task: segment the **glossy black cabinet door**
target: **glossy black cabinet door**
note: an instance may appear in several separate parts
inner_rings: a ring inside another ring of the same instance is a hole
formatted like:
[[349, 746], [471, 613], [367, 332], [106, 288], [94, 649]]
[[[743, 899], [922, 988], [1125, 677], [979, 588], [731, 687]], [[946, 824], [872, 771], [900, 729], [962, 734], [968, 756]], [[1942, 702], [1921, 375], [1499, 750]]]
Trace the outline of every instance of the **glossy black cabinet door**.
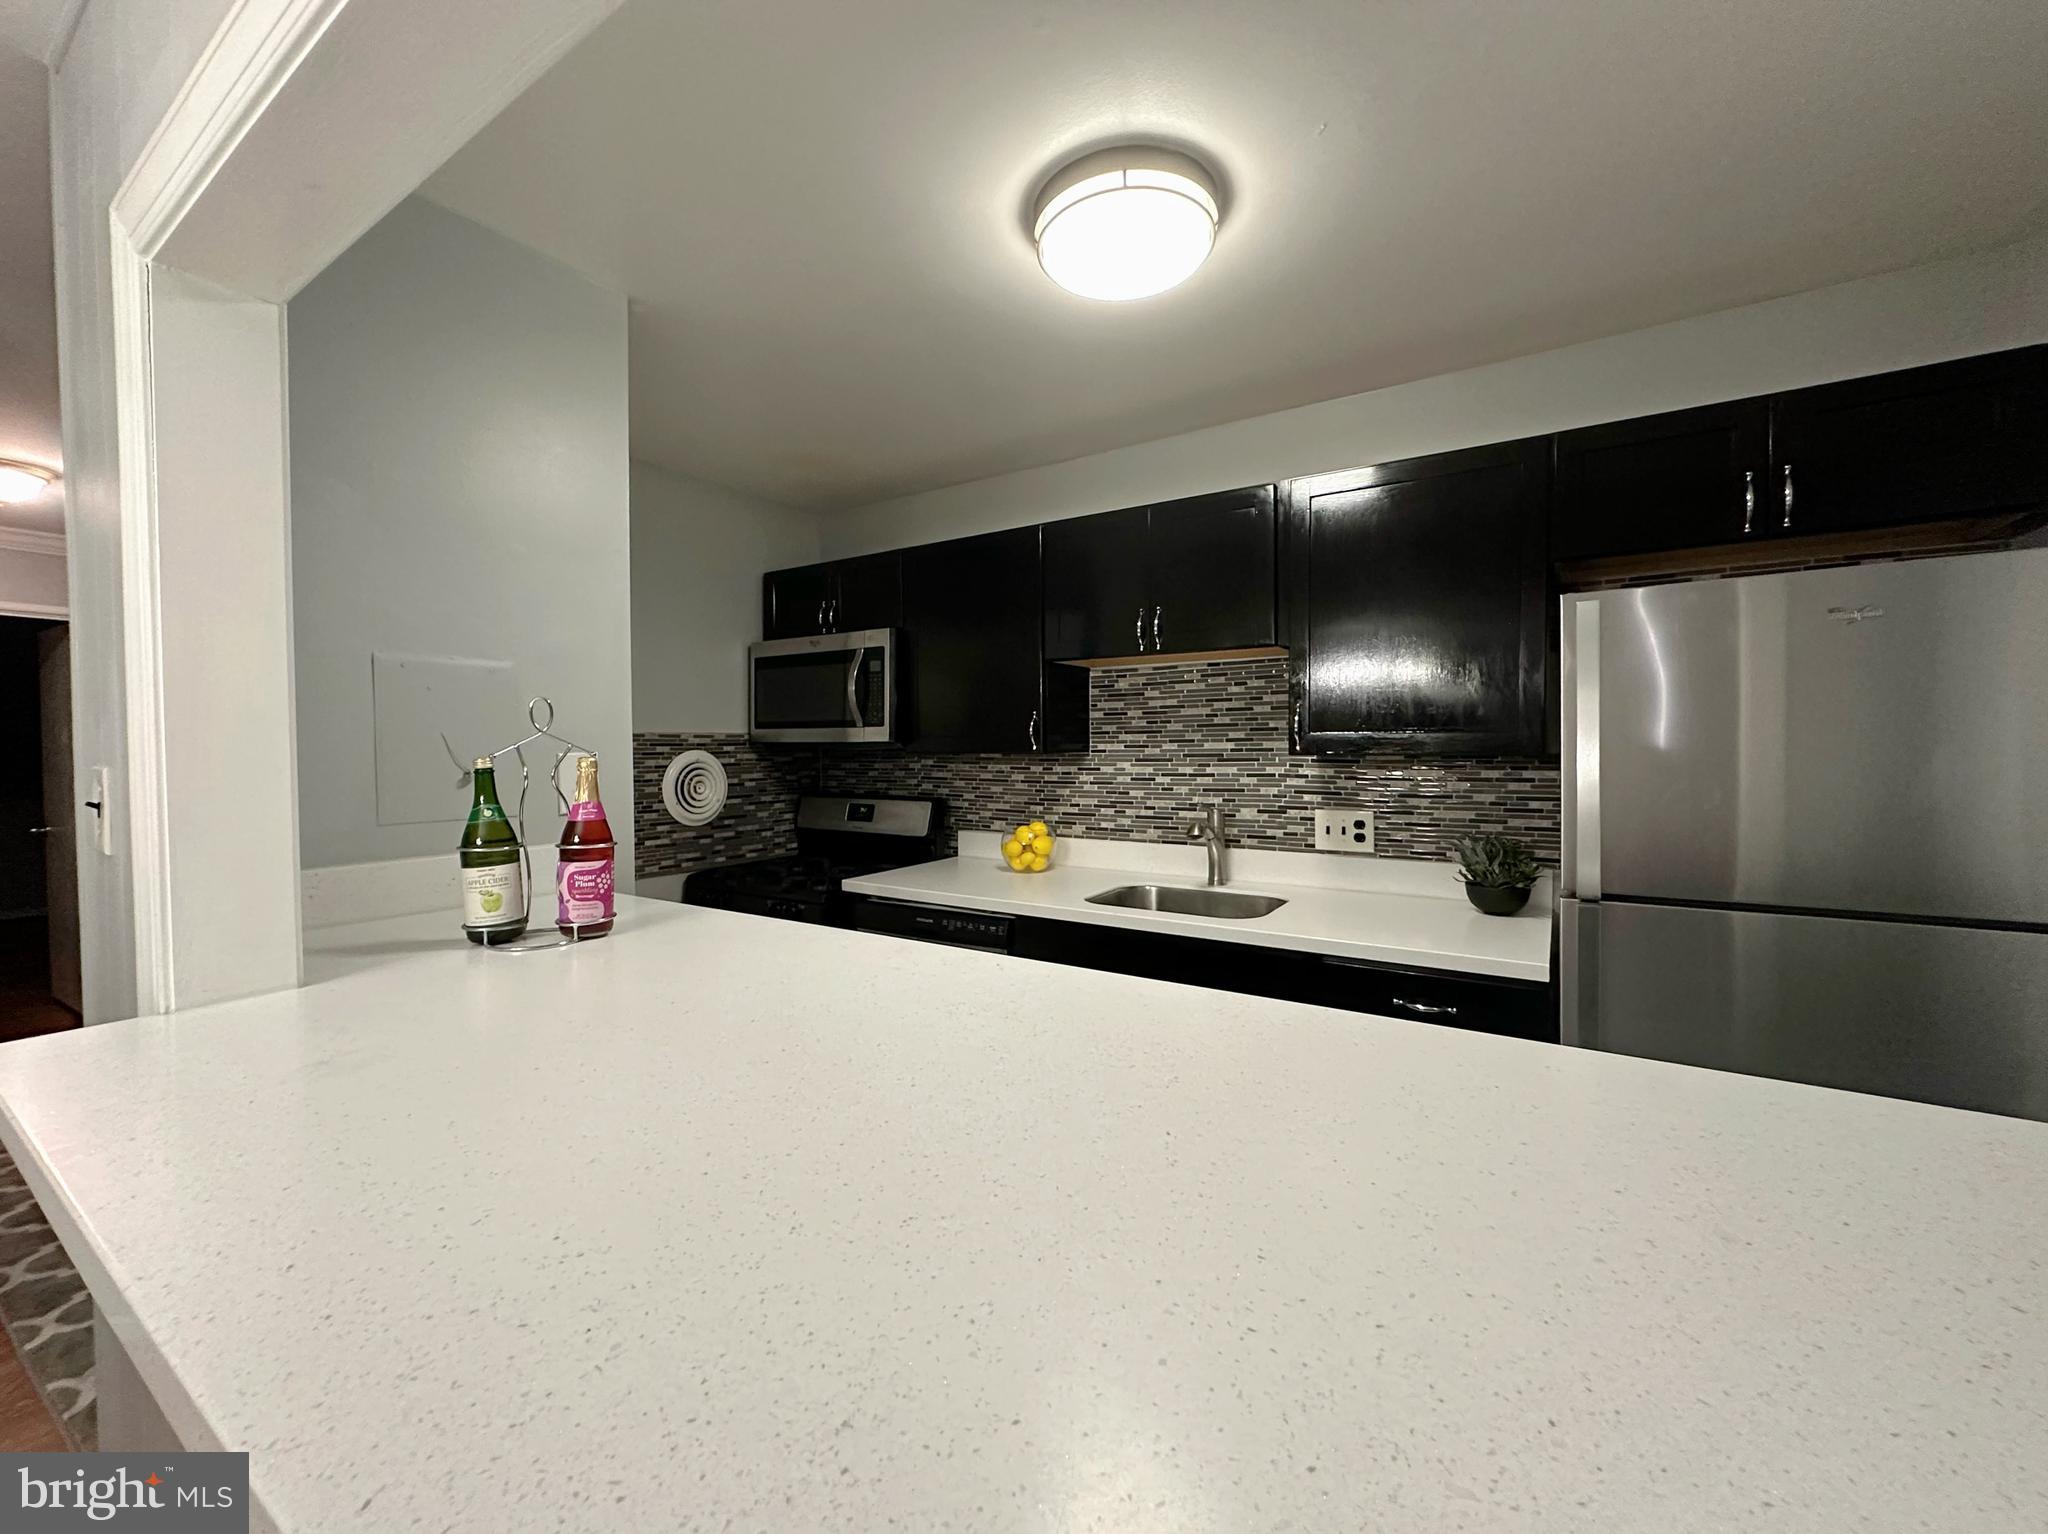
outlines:
[[902, 612], [900, 554], [892, 552], [847, 560], [774, 571], [764, 577], [763, 637], [771, 639], [899, 626]]
[[2032, 347], [1789, 393], [1774, 400], [1773, 475], [1769, 505], [1774, 530], [1790, 534], [1901, 525], [1988, 513], [2039, 503], [2048, 492], [2048, 347]]
[[1747, 400], [1590, 427], [1557, 436], [1551, 534], [1553, 558], [1567, 560], [1736, 543], [1771, 532], [1770, 429], [1768, 401]]
[[1147, 579], [1148, 507], [1139, 507], [1046, 523], [1044, 527], [1044, 612], [1046, 657], [1054, 661], [1134, 656], [1151, 648], [1143, 624], [1150, 622], [1149, 587]]
[[1298, 751], [1337, 755], [1390, 746], [1443, 754], [1523, 753], [1544, 749], [1549, 644], [1545, 524], [1550, 444], [1546, 437], [1296, 480], [1288, 486], [1288, 608], [1301, 714], [1293, 747]]
[[836, 632], [899, 627], [902, 620], [901, 555], [891, 552], [841, 561], [835, 565], [836, 599], [827, 611], [831, 630]]
[[827, 632], [827, 613], [835, 588], [832, 565], [820, 564], [769, 572], [763, 579], [763, 638], [771, 639], [797, 637]]
[[915, 547], [902, 554], [904, 623], [914, 675], [910, 748], [937, 752], [984, 751], [1022, 752], [1041, 749], [1047, 738], [1043, 712], [1040, 529], [1034, 526]]
[[1273, 486], [1261, 486], [1156, 504], [1151, 508], [1149, 557], [1151, 610], [1148, 615], [1147, 649], [1171, 654], [1264, 647], [1275, 645], [1277, 529]]

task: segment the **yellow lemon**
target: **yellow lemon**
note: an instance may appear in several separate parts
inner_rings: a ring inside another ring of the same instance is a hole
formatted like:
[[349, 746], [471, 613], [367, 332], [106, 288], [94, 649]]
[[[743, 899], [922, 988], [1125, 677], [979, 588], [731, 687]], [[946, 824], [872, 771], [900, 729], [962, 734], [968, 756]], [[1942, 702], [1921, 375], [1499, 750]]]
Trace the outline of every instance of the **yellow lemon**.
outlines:
[[1002, 853], [1006, 859], [1015, 859], [1023, 849], [1023, 845], [1018, 838], [1013, 836], [1002, 842]]
[[1034, 833], [1028, 824], [1020, 824], [1015, 829], [1013, 836], [1018, 842], [1028, 844], [1033, 838]]
[[1008, 858], [1008, 864], [1013, 871], [1028, 871], [1030, 859], [1021, 855]]
[[1049, 858], [1043, 854], [1038, 854], [1031, 857], [1028, 864], [1030, 871], [1036, 872], [1043, 871], [1049, 866]]
[[1054, 842], [1053, 838], [1049, 835], [1041, 833], [1035, 837], [1031, 844], [1031, 851], [1041, 859], [1049, 856], [1053, 850]]
[[1030, 823], [1028, 828], [1034, 837], [1043, 837], [1047, 835], [1050, 829], [1047, 823], [1042, 820], [1035, 820]]

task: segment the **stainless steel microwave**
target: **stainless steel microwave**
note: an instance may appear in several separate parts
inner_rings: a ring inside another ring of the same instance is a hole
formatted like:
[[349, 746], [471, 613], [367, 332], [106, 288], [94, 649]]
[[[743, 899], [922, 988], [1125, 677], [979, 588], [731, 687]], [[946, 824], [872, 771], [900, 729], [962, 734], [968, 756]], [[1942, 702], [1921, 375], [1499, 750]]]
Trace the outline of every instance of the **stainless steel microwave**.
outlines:
[[757, 642], [749, 647], [749, 736], [756, 741], [800, 743], [877, 743], [897, 740], [896, 632], [889, 628]]

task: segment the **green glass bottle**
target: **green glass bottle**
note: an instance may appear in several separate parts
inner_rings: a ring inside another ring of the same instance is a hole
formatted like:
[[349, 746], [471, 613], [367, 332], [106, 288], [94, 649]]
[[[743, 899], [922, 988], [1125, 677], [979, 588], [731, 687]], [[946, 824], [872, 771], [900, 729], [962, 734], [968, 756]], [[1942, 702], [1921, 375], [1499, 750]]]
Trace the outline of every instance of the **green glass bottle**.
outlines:
[[520, 841], [498, 798], [492, 758], [478, 757], [474, 764], [474, 801], [459, 845], [464, 931], [471, 943], [500, 944], [522, 936], [527, 924], [524, 881]]

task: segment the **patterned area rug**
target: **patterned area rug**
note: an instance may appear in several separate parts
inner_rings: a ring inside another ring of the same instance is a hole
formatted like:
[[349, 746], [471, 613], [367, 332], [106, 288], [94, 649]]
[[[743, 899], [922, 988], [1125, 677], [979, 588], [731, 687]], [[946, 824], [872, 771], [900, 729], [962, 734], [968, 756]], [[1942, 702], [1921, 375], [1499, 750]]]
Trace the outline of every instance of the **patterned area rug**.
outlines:
[[93, 1303], [89, 1294], [4, 1146], [0, 1146], [0, 1314], [18, 1355], [50, 1411], [78, 1450], [90, 1451], [98, 1447], [94, 1377]]

